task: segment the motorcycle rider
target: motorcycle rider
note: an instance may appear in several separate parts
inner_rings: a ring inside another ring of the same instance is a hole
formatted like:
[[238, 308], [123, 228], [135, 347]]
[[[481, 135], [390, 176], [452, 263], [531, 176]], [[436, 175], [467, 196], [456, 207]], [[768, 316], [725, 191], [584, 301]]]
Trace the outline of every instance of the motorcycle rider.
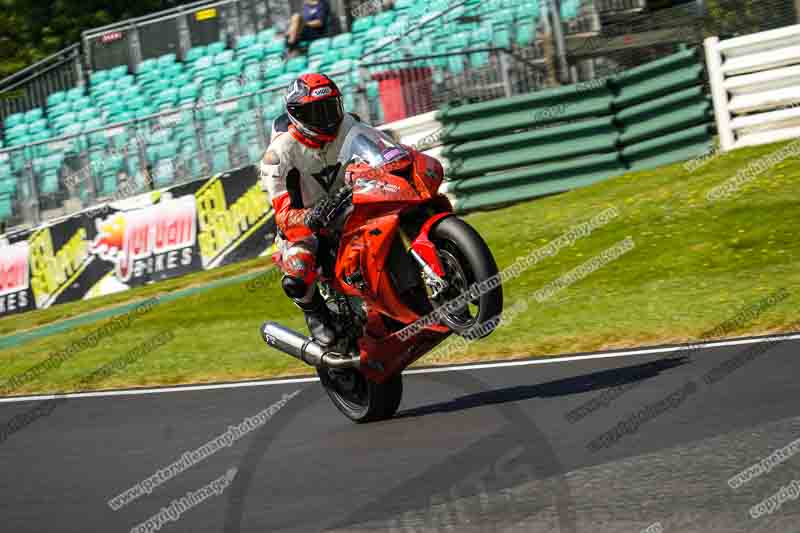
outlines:
[[285, 99], [285, 114], [274, 121], [271, 142], [262, 159], [260, 166], [262, 188], [267, 190], [274, 210], [278, 230], [276, 238], [277, 252], [273, 258], [283, 272], [282, 287], [287, 296], [303, 311], [311, 334], [321, 345], [330, 346], [335, 340], [330, 315], [316, 284], [317, 270], [316, 259], [319, 243], [317, 236], [343, 201], [343, 172], [337, 158], [342, 144], [350, 129], [359, 119], [354, 115], [344, 112], [341, 92], [333, 80], [323, 74], [303, 74], [289, 86]]

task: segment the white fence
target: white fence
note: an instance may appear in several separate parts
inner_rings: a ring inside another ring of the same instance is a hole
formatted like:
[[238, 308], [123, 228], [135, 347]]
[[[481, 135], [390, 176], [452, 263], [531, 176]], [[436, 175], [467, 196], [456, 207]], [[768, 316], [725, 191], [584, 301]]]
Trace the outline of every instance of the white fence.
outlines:
[[441, 140], [442, 126], [435, 118], [437, 112], [434, 111], [380, 126], [379, 129], [389, 132], [398, 141], [439, 159], [445, 169], [447, 168], [447, 159], [440, 156], [443, 148]]
[[742, 147], [763, 144], [800, 137], [800, 24], [720, 41], [718, 37], [710, 37], [705, 40], [707, 66], [721, 148], [722, 152]]

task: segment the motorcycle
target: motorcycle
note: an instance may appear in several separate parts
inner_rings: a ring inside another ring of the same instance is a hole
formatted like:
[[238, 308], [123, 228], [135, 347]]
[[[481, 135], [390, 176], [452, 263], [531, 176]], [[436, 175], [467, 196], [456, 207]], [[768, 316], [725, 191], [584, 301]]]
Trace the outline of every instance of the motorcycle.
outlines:
[[[402, 371], [454, 333], [473, 339], [488, 336], [496, 326], [504, 301], [496, 263], [484, 239], [469, 225], [455, 215], [448, 199], [437, 192], [444, 175], [442, 165], [434, 158], [397, 143], [381, 131], [359, 123], [348, 132], [337, 160], [336, 171], [344, 182], [341, 207], [332, 214], [327, 227], [334, 228], [321, 234], [318, 255], [320, 291], [330, 312], [337, 340], [332, 347], [324, 347], [312, 339], [270, 320], [262, 325], [262, 338], [269, 345], [316, 368], [322, 385], [336, 407], [347, 417], [359, 423], [391, 418], [399, 407], [403, 391]], [[272, 259], [280, 264], [281, 259], [278, 253]]]

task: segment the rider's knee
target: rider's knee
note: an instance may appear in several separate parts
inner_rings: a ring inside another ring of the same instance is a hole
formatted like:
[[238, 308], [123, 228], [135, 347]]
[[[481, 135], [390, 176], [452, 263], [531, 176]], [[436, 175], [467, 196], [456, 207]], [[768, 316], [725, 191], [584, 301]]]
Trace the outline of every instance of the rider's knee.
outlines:
[[287, 296], [293, 299], [298, 299], [302, 298], [306, 295], [308, 288], [308, 284], [301, 278], [290, 276], [284, 276], [281, 283], [284, 291]]

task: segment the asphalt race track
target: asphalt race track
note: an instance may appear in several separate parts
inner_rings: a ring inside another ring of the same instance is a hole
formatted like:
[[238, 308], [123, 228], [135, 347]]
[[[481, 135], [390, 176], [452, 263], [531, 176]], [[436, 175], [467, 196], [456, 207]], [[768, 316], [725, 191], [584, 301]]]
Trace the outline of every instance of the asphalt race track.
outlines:
[[[800, 334], [775, 340], [688, 349], [644, 351], [565, 360], [411, 373], [405, 377], [405, 397], [397, 419], [369, 425], [354, 425], [337, 412], [317, 382], [307, 381], [62, 399], [0, 442], [0, 532], [127, 532], [189, 492], [197, 491], [235, 467], [232, 483], [159, 527], [162, 532], [189, 532], [440, 531], [613, 532], [800, 532], [800, 503], [795, 493], [766, 515], [753, 519], [750, 509], [800, 478], [800, 453], [733, 490], [727, 480], [800, 437]], [[299, 391], [262, 425], [114, 512], [107, 501], [293, 392]], [[0, 423], [4, 424], [40, 406], [44, 400], [0, 402]]]

